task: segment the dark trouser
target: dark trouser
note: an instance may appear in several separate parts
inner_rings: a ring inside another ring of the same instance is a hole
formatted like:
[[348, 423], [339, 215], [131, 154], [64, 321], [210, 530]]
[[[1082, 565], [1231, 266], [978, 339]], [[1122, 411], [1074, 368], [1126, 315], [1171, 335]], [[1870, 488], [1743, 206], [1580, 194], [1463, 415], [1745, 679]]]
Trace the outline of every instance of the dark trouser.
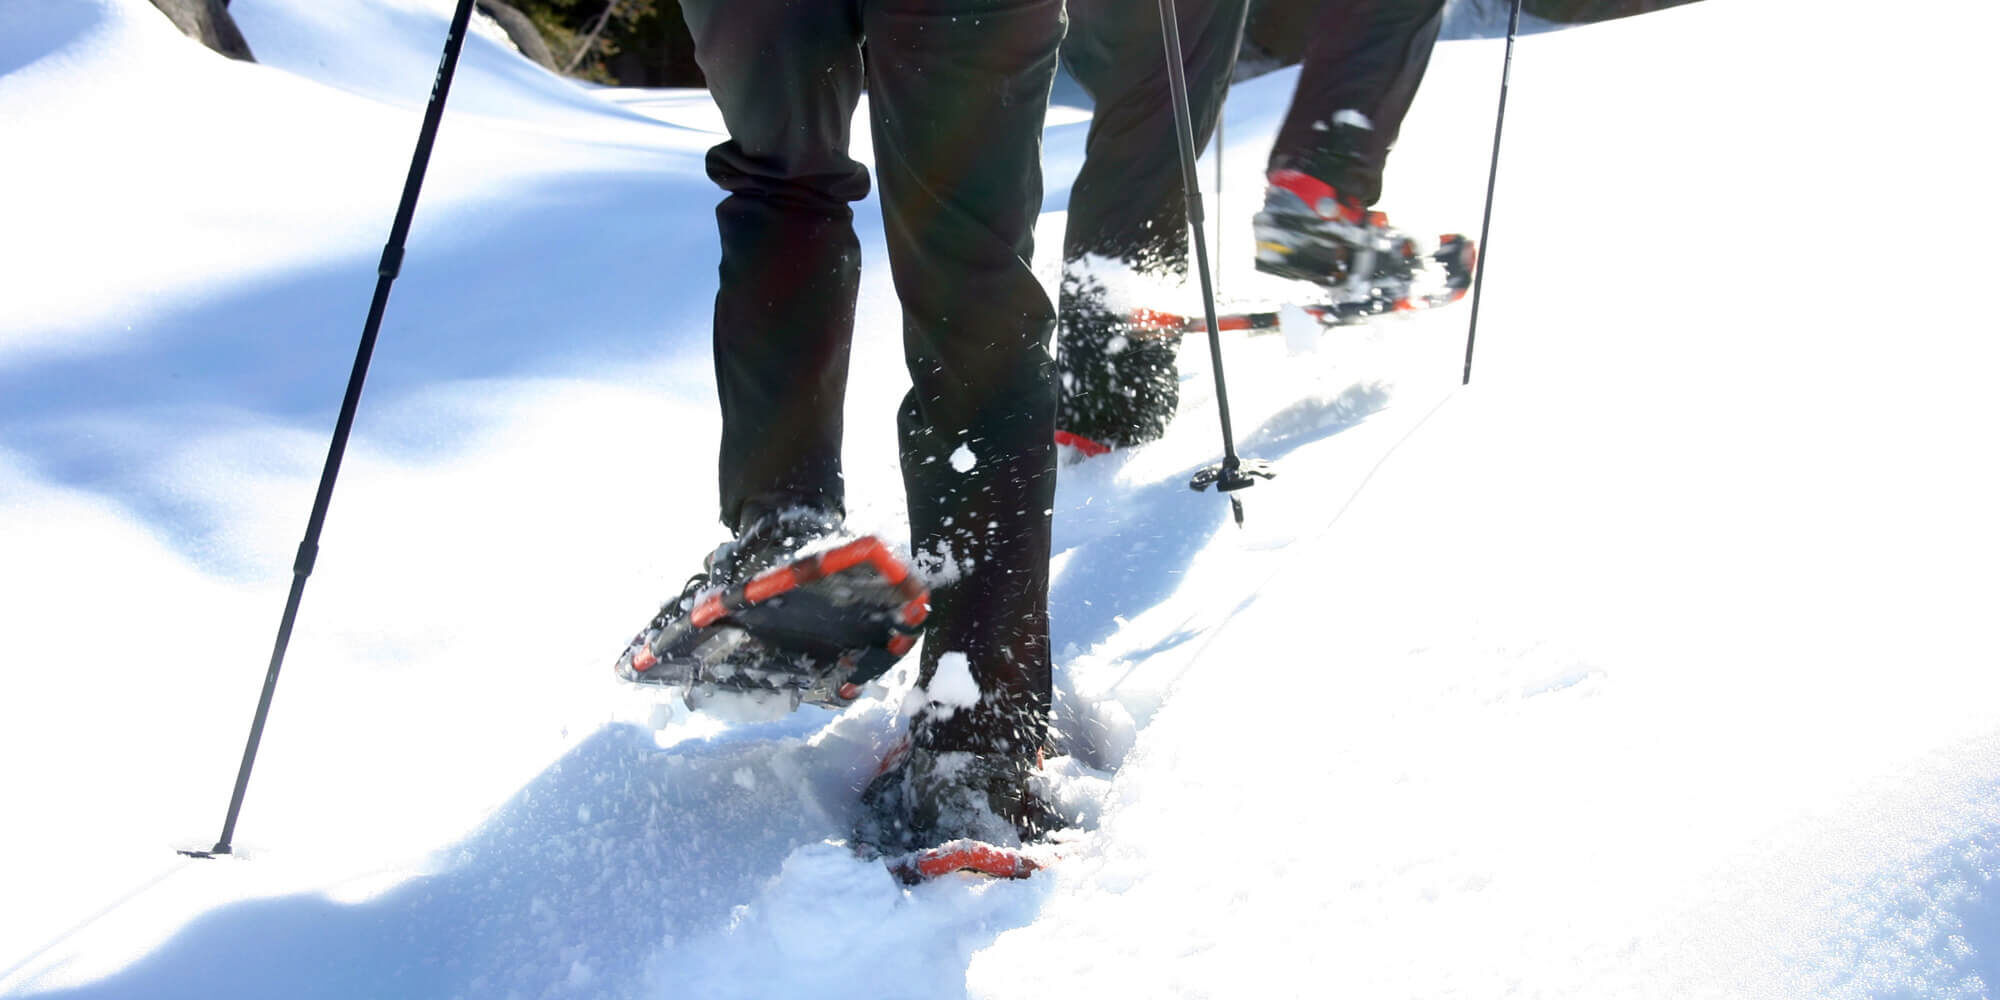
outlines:
[[[1426, 69], [1440, 26], [1444, 0], [1323, 0], [1291, 106], [1272, 149], [1268, 168], [1298, 170], [1334, 186], [1342, 193], [1370, 206], [1380, 197], [1385, 163]], [[1335, 116], [1342, 111], [1355, 111], [1369, 119], [1373, 130], [1362, 132], [1332, 128]], [[1352, 147], [1327, 141], [1335, 135], [1354, 136]]]
[[[1178, 404], [1177, 336], [1135, 329], [1129, 320], [1133, 307], [1164, 307], [1164, 303], [1113, 300], [1103, 286], [1070, 265], [1088, 255], [1108, 258], [1138, 273], [1177, 283], [1188, 275], [1189, 222], [1158, 0], [1068, 0], [1073, 24], [1062, 54], [1064, 64], [1095, 101], [1084, 163], [1072, 187], [1064, 246], [1065, 272], [1061, 287], [1059, 351], [1063, 380], [1058, 415], [1059, 429], [1111, 447], [1138, 444], [1160, 437]], [[1175, 0], [1194, 142], [1204, 146], [1215, 128], [1242, 37], [1248, 0]]]
[[[1070, 0], [1071, 31], [1062, 51], [1063, 64], [1093, 98], [1095, 108], [1086, 141], [1086, 159], [1072, 187], [1064, 248], [1066, 261], [1092, 254], [1125, 261], [1143, 271], [1179, 275], [1187, 273], [1188, 223], [1158, 0]], [[1248, 0], [1175, 0], [1195, 145], [1200, 149], [1212, 135], [1241, 43]]]
[[[1046, 594], [1054, 485], [1051, 305], [1027, 265], [1041, 199], [1040, 136], [1064, 23], [1060, 0], [681, 0], [697, 56], [732, 137], [708, 153], [708, 173], [728, 194], [716, 210], [722, 250], [713, 352], [724, 425], [719, 464], [722, 519], [734, 528], [745, 504], [809, 503], [842, 510], [841, 417], [861, 258], [849, 204], [868, 192], [868, 173], [847, 155], [849, 124], [865, 78], [860, 43], [869, 43], [865, 70], [890, 265], [903, 307], [906, 360], [915, 387], [900, 407], [901, 452], [913, 537], [920, 560], [945, 552], [952, 564], [934, 593], [922, 667], [926, 682], [945, 653], [965, 653], [985, 698], [976, 709], [927, 713], [916, 723], [919, 742], [939, 749], [1030, 750], [1040, 743], [1051, 701]], [[975, 460], [967, 470], [953, 456], [963, 446]]]

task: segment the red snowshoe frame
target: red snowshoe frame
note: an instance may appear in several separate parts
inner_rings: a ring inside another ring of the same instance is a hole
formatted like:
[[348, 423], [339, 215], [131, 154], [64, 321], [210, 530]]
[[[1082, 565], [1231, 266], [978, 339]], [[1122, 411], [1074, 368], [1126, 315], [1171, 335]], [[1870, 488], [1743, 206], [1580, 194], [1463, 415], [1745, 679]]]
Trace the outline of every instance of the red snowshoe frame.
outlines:
[[669, 626], [618, 669], [625, 680], [688, 688], [691, 703], [700, 689], [793, 692], [804, 702], [839, 707], [858, 697], [864, 684], [880, 675], [912, 649], [929, 612], [929, 591], [920, 578], [877, 537], [868, 536], [763, 571], [742, 584], [702, 595], [686, 620]]

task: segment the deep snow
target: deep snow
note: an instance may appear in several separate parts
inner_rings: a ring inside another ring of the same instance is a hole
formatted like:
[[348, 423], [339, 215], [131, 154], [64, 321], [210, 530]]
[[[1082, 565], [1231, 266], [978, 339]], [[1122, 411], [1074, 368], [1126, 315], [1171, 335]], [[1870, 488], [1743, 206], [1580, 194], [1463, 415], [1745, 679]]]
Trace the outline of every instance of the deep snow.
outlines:
[[[0, 198], [0, 632], [14, 661], [0, 706], [0, 992], [24, 996], [1136, 996], [1991, 997], [2000, 985], [2000, 659], [1995, 638], [1994, 325], [1976, 297], [1978, 243], [1996, 222], [1976, 120], [1993, 12], [1826, 4], [1809, 20], [1775, 0], [1734, 0], [1525, 38], [1518, 44], [1474, 384], [1457, 388], [1466, 307], [1326, 335], [1303, 354], [1271, 336], [1226, 345], [1241, 451], [1278, 462], [1281, 478], [1247, 493], [1247, 527], [1184, 481], [1219, 450], [1205, 350], [1185, 352], [1183, 412], [1166, 441], [1065, 469], [1057, 513], [1058, 786], [1091, 827], [1059, 867], [1024, 883], [943, 882], [906, 891], [838, 846], [858, 784], [898, 725], [895, 690], [836, 717], [813, 709], [758, 726], [665, 712], [609, 678], [615, 650], [714, 541], [707, 327], [715, 251], [701, 156], [719, 125], [703, 93], [580, 89], [534, 69], [485, 31], [469, 43], [243, 818], [244, 861], [184, 862], [169, 848], [213, 841], [442, 36], [449, 0], [236, 0], [231, 6], [263, 65], [231, 63], [183, 39], [143, 0], [13, 0], [0, 7]], [[1477, 225], [1501, 42], [1444, 43], [1393, 162], [1384, 208], [1420, 233]], [[891, 411], [905, 384], [875, 205], [857, 206], [867, 261], [847, 443], [855, 520], [901, 534]], [[1249, 273], [1248, 218], [1293, 73], [1233, 90], [1217, 262], [1231, 298], [1274, 294]], [[1051, 112], [1043, 247], [1055, 247], [1088, 113], [1069, 99]]]

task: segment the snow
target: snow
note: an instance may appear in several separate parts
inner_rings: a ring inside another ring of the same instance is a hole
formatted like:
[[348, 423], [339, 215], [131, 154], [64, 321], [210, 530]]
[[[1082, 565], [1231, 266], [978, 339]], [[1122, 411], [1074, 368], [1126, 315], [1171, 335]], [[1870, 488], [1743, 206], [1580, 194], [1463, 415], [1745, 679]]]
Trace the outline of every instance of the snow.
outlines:
[[981, 690], [972, 674], [969, 659], [963, 652], [947, 652], [940, 656], [938, 665], [925, 689], [930, 700], [948, 708], [972, 708], [980, 702]]
[[[1087, 827], [1054, 868], [1025, 882], [947, 881], [906, 889], [841, 845], [859, 790], [902, 727], [909, 665], [851, 710], [732, 722], [617, 685], [609, 661], [715, 541], [708, 313], [716, 256], [703, 154], [720, 125], [704, 93], [580, 88], [535, 69], [486, 32], [470, 39], [393, 298], [230, 861], [178, 859], [215, 838], [450, 10], [449, 0], [236, 0], [230, 7], [263, 64], [232, 63], [184, 39], [144, 0], [12, 0], [0, 6], [0, 284], [0, 646], [12, 659], [0, 708], [0, 996], [973, 997], [1076, 996], [1991, 997], [2000, 986], [2000, 592], [1989, 373], [2000, 356], [1974, 267], [1996, 216], [1975, 106], [1997, 14], [1980, 6], [1886, 19], [1846, 2], [1804, 19], [1778, 0], [1702, 3], [1518, 42], [1472, 385], [1460, 388], [1467, 306], [1321, 335], [1247, 336], [1224, 347], [1239, 451], [1275, 462], [1280, 477], [1244, 493], [1246, 527], [1185, 481], [1220, 455], [1211, 371], [1200, 343], [1183, 352], [1182, 413], [1164, 441], [1063, 469], [1051, 597], [1063, 756], [1050, 761], [1052, 794]], [[1482, 207], [1501, 40], [1443, 43], [1393, 161], [1383, 207], [1414, 233], [1472, 230]], [[892, 410], [907, 384], [876, 206], [857, 208], [866, 267], [845, 438], [855, 525], [904, 537]], [[1275, 295], [1248, 267], [1261, 164], [1296, 77], [1287, 71], [1233, 89], [1215, 263], [1225, 300]], [[1049, 281], [1088, 116], [1071, 103], [1051, 112], [1038, 272]]]

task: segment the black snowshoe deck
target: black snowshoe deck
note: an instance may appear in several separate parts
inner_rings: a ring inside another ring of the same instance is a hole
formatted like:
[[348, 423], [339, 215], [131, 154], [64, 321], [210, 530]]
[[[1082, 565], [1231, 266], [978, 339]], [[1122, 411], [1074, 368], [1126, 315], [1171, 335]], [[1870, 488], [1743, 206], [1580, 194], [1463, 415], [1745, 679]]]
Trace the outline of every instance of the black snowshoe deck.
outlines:
[[867, 536], [760, 572], [741, 584], [701, 594], [687, 617], [662, 629], [648, 644], [618, 660], [617, 673], [628, 682], [684, 688], [691, 706], [718, 692], [785, 693], [802, 702], [839, 707], [858, 697], [864, 684], [882, 674], [913, 647], [929, 611], [929, 593], [922, 580], [877, 537]]

